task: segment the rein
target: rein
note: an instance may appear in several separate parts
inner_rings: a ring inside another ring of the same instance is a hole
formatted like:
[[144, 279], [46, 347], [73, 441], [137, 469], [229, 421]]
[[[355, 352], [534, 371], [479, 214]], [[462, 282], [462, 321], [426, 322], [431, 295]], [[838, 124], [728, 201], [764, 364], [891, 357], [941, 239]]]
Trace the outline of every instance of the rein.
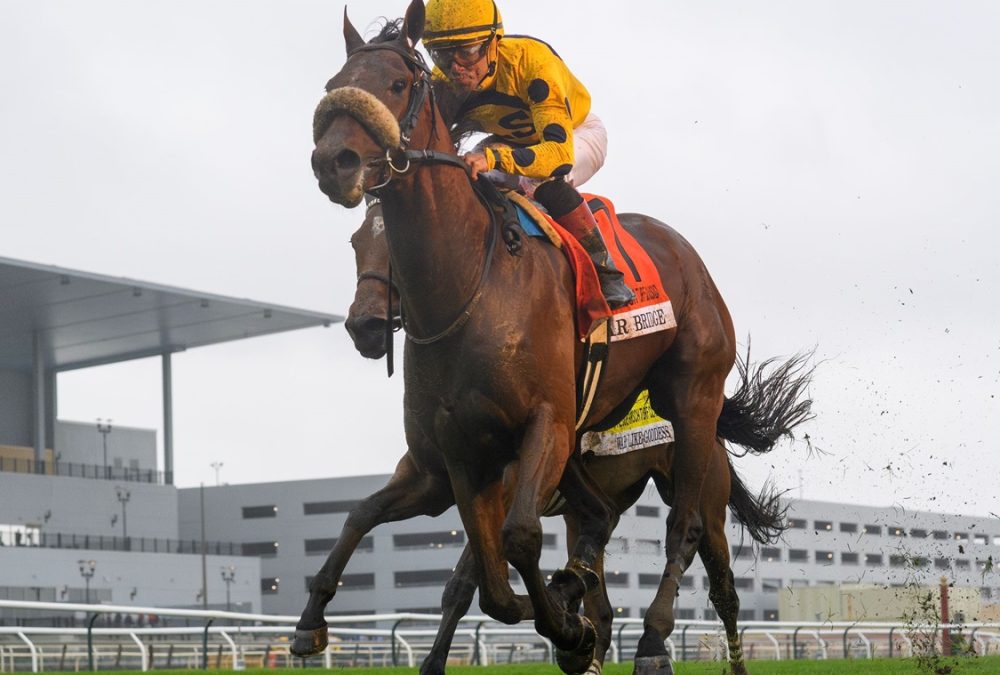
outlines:
[[[407, 173], [413, 165], [426, 164], [444, 164], [460, 168], [468, 176], [466, 164], [457, 154], [427, 149], [419, 150], [407, 149], [419, 115], [428, 98], [430, 98], [432, 140], [436, 130], [437, 108], [433, 90], [428, 81], [431, 72], [419, 53], [404, 49], [395, 42], [368, 43], [351, 51], [348, 58], [360, 52], [381, 50], [393, 52], [401, 57], [410, 67], [413, 77], [407, 109], [399, 123], [400, 131], [400, 142], [398, 147], [385, 147], [385, 156], [373, 162], [369, 166], [384, 164], [389, 174], [382, 183], [366, 189], [366, 193], [380, 200], [377, 191], [389, 184], [394, 176]], [[491, 222], [488, 228], [485, 259], [475, 289], [456, 317], [444, 330], [426, 337], [415, 336], [407, 325], [406, 318], [400, 304], [400, 323], [410, 341], [419, 345], [433, 344], [457, 332], [470, 318], [473, 310], [482, 298], [484, 284], [492, 267], [498, 234], [502, 224], [498, 220], [498, 216], [480, 190], [473, 183], [473, 192], [486, 210]], [[387, 296], [391, 301], [391, 292], [395, 289], [390, 265], [388, 278], [383, 278], [376, 273], [363, 273], [358, 279], [359, 283], [364, 277], [378, 279], [387, 283]], [[390, 320], [386, 329], [388, 368], [390, 377], [392, 373], [392, 329]], [[405, 163], [400, 167], [395, 163], [394, 152]], [[484, 176], [480, 182], [487, 182]]]

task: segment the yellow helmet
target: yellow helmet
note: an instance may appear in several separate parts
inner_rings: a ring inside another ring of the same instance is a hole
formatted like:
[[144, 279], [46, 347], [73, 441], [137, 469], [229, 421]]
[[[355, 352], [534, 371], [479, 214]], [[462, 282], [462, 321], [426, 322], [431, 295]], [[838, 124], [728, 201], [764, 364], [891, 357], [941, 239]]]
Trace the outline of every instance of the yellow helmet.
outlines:
[[503, 35], [502, 18], [493, 0], [429, 0], [426, 7], [426, 16], [422, 42], [429, 49], [472, 43], [492, 37]]

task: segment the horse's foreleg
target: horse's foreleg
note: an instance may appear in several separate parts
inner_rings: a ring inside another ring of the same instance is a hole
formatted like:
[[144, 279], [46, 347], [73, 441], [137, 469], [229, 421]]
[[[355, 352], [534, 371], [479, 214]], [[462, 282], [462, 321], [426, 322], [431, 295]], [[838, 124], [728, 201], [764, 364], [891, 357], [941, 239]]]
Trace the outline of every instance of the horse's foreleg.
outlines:
[[560, 493], [567, 502], [567, 511], [571, 513], [575, 531], [574, 542], [570, 550], [570, 557], [565, 569], [557, 571], [549, 588], [563, 596], [567, 609], [573, 611], [584, 594], [596, 588], [598, 584], [597, 575], [594, 570], [595, 560], [602, 554], [617, 520], [616, 510], [586, 469], [579, 455], [573, 453], [567, 462], [559, 486]]
[[[604, 556], [602, 551], [593, 562], [592, 568], [599, 580], [598, 586], [583, 596], [584, 614], [597, 629], [597, 641], [592, 661], [587, 671], [587, 675], [600, 675], [611, 641], [613, 614], [611, 604], [606, 589], [604, 574]], [[575, 549], [578, 533], [578, 525], [574, 513], [570, 512], [564, 516], [567, 536], [567, 552], [571, 554]], [[577, 605], [568, 605], [567, 609], [572, 612], [578, 611]]]
[[446, 585], [442, 600], [442, 620], [433, 644], [420, 669], [420, 675], [440, 675], [444, 673], [448, 654], [460, 619], [467, 613], [475, 593], [477, 573], [475, 558], [469, 545], [466, 545], [456, 566], [452, 577]]
[[533, 616], [533, 610], [528, 598], [516, 595], [509, 584], [507, 560], [504, 556], [501, 540], [501, 530], [506, 512], [503, 485], [499, 477], [483, 476], [483, 467], [467, 464], [464, 457], [447, 465], [456, 502], [473, 552], [477, 570], [481, 610], [495, 620], [508, 624], [513, 624]]
[[586, 664], [578, 672], [584, 671], [591, 661], [596, 632], [589, 621], [582, 620], [578, 614], [567, 612], [562, 598], [548, 589], [538, 565], [541, 553], [542, 529], [539, 517], [551, 498], [560, 480], [572, 446], [572, 425], [557, 422], [553, 404], [545, 403], [538, 406], [533, 419], [527, 426], [519, 452], [516, 470], [515, 492], [511, 508], [503, 527], [503, 548], [508, 560], [520, 573], [535, 611], [535, 626], [540, 634], [550, 639], [558, 649], [574, 653], [587, 652]]
[[296, 656], [307, 656], [319, 653], [326, 647], [327, 633], [324, 610], [335, 594], [344, 568], [363, 537], [377, 525], [420, 515], [438, 515], [455, 503], [448, 482], [440, 477], [420, 471], [409, 452], [400, 461], [388, 485], [364, 500], [350, 512], [336, 544], [312, 582], [306, 606], [296, 627], [295, 639], [290, 649]]

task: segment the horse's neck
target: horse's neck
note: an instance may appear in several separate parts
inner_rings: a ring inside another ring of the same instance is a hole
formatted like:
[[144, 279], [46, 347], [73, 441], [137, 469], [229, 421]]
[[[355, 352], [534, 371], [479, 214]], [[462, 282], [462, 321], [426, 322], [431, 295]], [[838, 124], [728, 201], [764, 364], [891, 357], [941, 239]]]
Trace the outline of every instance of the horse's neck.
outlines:
[[478, 200], [467, 177], [455, 167], [432, 164], [419, 167], [410, 179], [389, 186], [383, 197], [383, 210], [389, 239], [393, 273], [398, 285], [409, 327], [417, 334], [423, 336], [441, 331], [454, 320], [476, 289], [485, 260], [484, 244], [490, 223], [488, 214]]

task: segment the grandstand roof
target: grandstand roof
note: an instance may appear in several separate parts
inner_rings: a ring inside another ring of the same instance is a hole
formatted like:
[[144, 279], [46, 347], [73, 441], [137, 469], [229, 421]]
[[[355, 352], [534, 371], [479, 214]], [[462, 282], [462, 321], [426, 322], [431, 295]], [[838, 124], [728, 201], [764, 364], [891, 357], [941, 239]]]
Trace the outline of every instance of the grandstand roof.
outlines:
[[326, 326], [344, 317], [297, 309], [245, 299], [227, 297], [127, 279], [94, 274], [0, 257], [0, 369], [31, 370], [33, 362], [34, 336], [38, 334], [46, 368], [66, 370], [151, 356], [229, 341], [316, 326]]

